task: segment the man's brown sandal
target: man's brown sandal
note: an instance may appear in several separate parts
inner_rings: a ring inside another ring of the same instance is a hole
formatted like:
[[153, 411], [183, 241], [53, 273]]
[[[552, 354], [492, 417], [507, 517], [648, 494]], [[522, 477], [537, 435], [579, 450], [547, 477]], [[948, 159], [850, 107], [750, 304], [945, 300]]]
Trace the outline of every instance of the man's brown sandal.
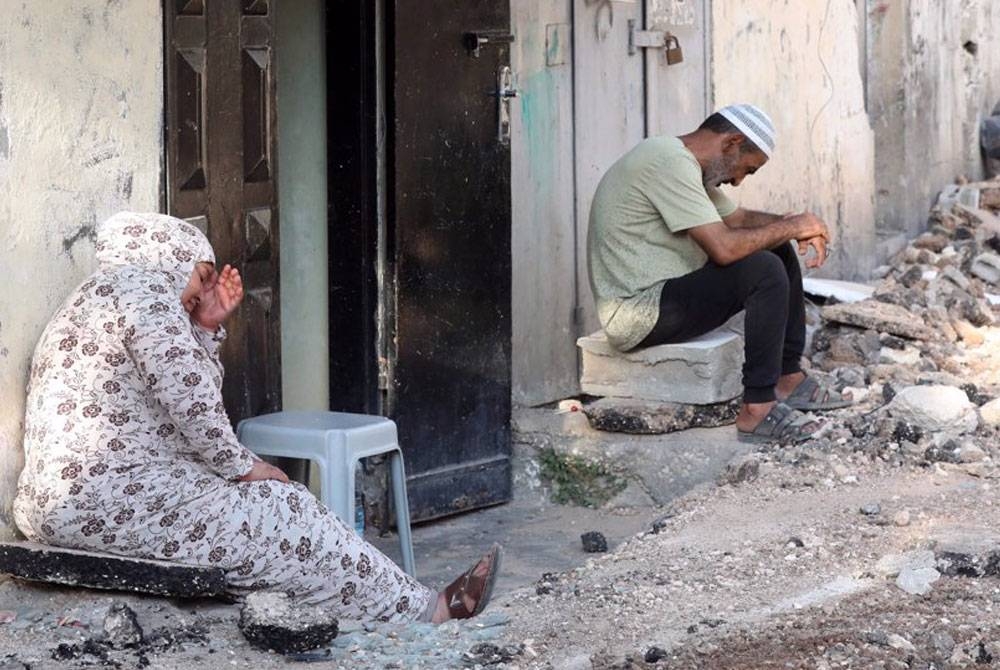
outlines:
[[[502, 554], [502, 547], [498, 544], [494, 544], [486, 555], [464, 574], [459, 577], [446, 588], [444, 593], [450, 617], [454, 619], [464, 619], [479, 615], [484, 610], [490, 599], [500, 566]], [[485, 575], [475, 575], [476, 571], [483, 560], [487, 561], [487, 569]], [[466, 597], [475, 603], [474, 608], [470, 611], [466, 604]]]

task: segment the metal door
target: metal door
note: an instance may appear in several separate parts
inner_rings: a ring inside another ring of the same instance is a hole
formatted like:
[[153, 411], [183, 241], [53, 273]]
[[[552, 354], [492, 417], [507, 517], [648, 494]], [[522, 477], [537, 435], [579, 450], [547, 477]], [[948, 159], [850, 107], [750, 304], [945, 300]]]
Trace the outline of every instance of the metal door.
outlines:
[[398, 425], [408, 473], [411, 514], [416, 519], [426, 519], [509, 500], [511, 492], [510, 445], [511, 349], [511, 230], [509, 126], [498, 116], [508, 108], [509, 99], [498, 93], [510, 56], [509, 1], [395, 0], [389, 19], [390, 142], [387, 191], [391, 249], [386, 249], [395, 280], [394, 331], [388, 353], [387, 409]]
[[709, 113], [708, 87], [707, 83], [709, 58], [707, 36], [709, 9], [707, 0], [647, 0], [646, 26], [648, 30], [673, 36], [683, 49], [684, 61], [675, 65], [669, 65], [663, 49], [645, 49], [647, 118], [647, 135], [683, 135], [695, 129]]
[[237, 315], [227, 324], [228, 338], [221, 353], [226, 372], [223, 396], [232, 422], [280, 408], [280, 329], [278, 299], [278, 226], [275, 179], [274, 53], [272, 44], [274, 0], [168, 0], [165, 4], [167, 190], [168, 212], [192, 220], [206, 231], [220, 263], [229, 263], [240, 269], [247, 295]]

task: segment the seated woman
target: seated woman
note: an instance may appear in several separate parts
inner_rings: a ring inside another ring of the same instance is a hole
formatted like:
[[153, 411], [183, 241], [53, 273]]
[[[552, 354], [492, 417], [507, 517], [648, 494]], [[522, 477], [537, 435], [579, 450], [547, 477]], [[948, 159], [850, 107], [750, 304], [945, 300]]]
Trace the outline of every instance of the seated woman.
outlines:
[[335, 605], [343, 618], [386, 622], [441, 621], [477, 615], [487, 605], [499, 567], [500, 549], [496, 546], [441, 594], [416, 582], [277, 468], [258, 459], [236, 440], [221, 399], [222, 374], [217, 350], [225, 334], [221, 324], [244, 297], [240, 275], [228, 266], [216, 273], [214, 252], [204, 234], [182, 220], [163, 215], [120, 213], [98, 226], [96, 250], [99, 269], [70, 295], [45, 329], [34, 354], [30, 377], [25, 430], [26, 465], [20, 477], [14, 508], [16, 525], [31, 540], [57, 546], [222, 568], [234, 595], [260, 589], [281, 590], [300, 602]]

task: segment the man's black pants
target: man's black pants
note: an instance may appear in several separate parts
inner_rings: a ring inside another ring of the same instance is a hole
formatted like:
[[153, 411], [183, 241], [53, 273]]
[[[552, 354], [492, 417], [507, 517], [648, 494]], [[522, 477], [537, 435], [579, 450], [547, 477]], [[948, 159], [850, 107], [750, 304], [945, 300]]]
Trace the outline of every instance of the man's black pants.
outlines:
[[767, 251], [760, 251], [724, 267], [710, 262], [698, 270], [666, 282], [662, 290], [658, 321], [649, 335], [640, 343], [640, 347], [687, 341], [720, 326], [741, 310], [746, 309], [745, 336], [745, 363], [743, 369], [744, 403], [763, 403], [775, 400], [774, 387], [780, 376], [800, 371], [805, 342], [805, 312], [801, 271], [794, 246], [788, 243]]

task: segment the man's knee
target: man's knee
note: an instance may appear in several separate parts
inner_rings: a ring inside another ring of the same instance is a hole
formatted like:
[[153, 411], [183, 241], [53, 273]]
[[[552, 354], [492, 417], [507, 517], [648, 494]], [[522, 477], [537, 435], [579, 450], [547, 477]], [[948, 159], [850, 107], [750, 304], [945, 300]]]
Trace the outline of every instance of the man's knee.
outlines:
[[763, 288], [773, 288], [787, 290], [789, 283], [789, 277], [784, 263], [776, 254], [769, 251], [758, 251], [737, 262], [743, 265], [741, 269], [747, 285]]

